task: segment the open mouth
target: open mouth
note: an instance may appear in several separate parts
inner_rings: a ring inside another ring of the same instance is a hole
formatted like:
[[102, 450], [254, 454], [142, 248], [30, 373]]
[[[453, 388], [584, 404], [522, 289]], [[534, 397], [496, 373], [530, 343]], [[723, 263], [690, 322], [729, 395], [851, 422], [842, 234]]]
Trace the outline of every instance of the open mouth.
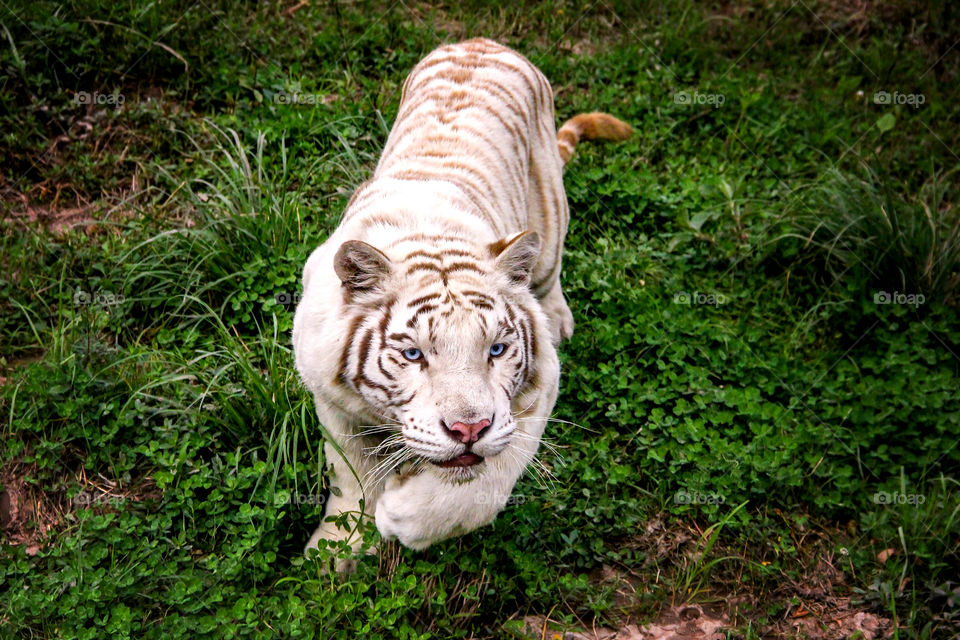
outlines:
[[434, 464], [440, 467], [447, 468], [468, 467], [476, 465], [483, 462], [484, 458], [474, 453], [468, 452], [454, 458], [441, 462], [434, 462]]

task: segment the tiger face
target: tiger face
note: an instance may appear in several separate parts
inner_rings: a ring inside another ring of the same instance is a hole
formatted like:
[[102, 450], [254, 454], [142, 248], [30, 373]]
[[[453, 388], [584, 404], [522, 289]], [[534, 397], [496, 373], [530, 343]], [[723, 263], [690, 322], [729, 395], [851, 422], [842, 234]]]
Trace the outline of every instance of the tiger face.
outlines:
[[539, 254], [540, 240], [536, 233], [527, 233], [484, 247], [448, 241], [430, 249], [401, 243], [391, 248], [394, 259], [369, 244], [355, 241], [344, 242], [334, 259], [335, 269], [342, 282], [345, 308], [349, 311], [349, 335], [340, 359], [339, 382], [361, 396], [373, 414], [393, 423], [397, 429], [376, 447], [377, 453], [394, 457], [397, 464], [407, 460], [433, 464], [439, 472], [459, 481], [473, 479], [483, 468], [484, 461], [500, 454], [509, 446], [517, 428], [515, 401], [536, 376], [535, 363], [545, 319], [529, 288], [530, 273]]

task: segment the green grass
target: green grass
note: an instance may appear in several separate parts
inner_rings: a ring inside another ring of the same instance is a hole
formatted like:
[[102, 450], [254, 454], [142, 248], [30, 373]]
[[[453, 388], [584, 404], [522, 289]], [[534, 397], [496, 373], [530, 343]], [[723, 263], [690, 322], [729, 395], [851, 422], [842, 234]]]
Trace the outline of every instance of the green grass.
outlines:
[[[425, 5], [368, 3], [272, 4], [19, 3], [0, 8], [0, 103], [3, 209], [0, 292], [0, 481], [9, 494], [38, 507], [0, 537], [0, 637], [372, 637], [397, 638], [504, 637], [517, 617], [538, 613], [572, 626], [652, 620], [664, 606], [690, 601], [734, 606], [735, 635], [765, 638], [788, 611], [850, 596], [855, 607], [896, 621], [900, 638], [952, 638], [960, 629], [956, 576], [960, 574], [960, 325], [957, 321], [957, 157], [960, 141], [955, 10], [944, 4], [915, 9], [892, 2], [862, 15], [828, 3], [737, 5], [595, 3]], [[565, 378], [542, 460], [551, 477], [530, 474], [516, 487], [516, 499], [492, 526], [417, 554], [390, 544], [346, 578], [322, 573], [331, 550], [304, 561], [301, 548], [323, 511], [322, 429], [293, 369], [289, 335], [303, 262], [334, 227], [351, 193], [371, 172], [396, 112], [402, 79], [418, 59], [442, 42], [476, 35], [494, 36], [524, 53], [547, 74], [555, 88], [558, 118], [601, 108], [628, 120], [638, 133], [622, 145], [582, 146], [564, 175], [573, 214], [562, 278], [578, 327], [561, 351]], [[25, 203], [47, 216], [82, 208], [84, 223], [64, 234], [24, 220]], [[604, 565], [629, 578], [636, 592], [626, 599], [599, 576]], [[874, 103], [876, 91], [925, 96], [922, 106]], [[877, 292], [925, 295], [921, 305], [876, 303]], [[80, 105], [77, 92], [123, 97], [123, 104]], [[814, 594], [826, 560], [832, 564], [829, 593]]]
[[[928, 298], [955, 304], [960, 280], [960, 218], [945, 198], [952, 182], [952, 175], [933, 175], [908, 202], [890, 183], [874, 175], [861, 179], [830, 170], [816, 183], [804, 189], [804, 193], [785, 214], [799, 232], [794, 236], [822, 251], [828, 272], [835, 278], [842, 278], [848, 270], [857, 270], [880, 287], [886, 286], [901, 294], [916, 296], [918, 307]], [[824, 211], [838, 212], [831, 216], [823, 216]]]

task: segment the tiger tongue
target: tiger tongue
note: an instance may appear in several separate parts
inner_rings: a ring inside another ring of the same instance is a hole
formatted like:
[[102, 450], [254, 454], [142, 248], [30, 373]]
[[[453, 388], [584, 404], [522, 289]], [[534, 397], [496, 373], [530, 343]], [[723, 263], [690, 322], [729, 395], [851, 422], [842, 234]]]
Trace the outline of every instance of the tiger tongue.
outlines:
[[469, 452], [443, 462], [435, 463], [438, 466], [445, 468], [467, 467], [478, 464], [484, 460], [484, 458], [474, 453]]

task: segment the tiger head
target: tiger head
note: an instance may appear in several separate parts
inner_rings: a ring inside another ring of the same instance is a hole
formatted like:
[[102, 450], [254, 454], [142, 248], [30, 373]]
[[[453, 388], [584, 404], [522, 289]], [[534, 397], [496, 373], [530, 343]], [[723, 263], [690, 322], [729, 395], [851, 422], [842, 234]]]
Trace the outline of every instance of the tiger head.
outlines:
[[539, 352], [552, 352], [546, 317], [530, 289], [531, 274], [540, 253], [540, 239], [536, 233], [526, 232], [480, 248], [466, 241], [449, 241], [425, 246], [423, 242], [398, 242], [389, 247], [393, 260], [382, 251], [361, 241], [343, 242], [335, 256], [334, 267], [342, 285], [343, 304], [349, 327], [337, 371], [337, 382], [362, 397], [371, 414], [397, 426], [378, 449], [378, 453], [402, 460], [432, 463], [457, 480], [468, 480], [475, 476], [485, 460], [502, 453], [519, 434], [517, 418], [527, 407], [520, 406], [526, 388], [537, 386]]

